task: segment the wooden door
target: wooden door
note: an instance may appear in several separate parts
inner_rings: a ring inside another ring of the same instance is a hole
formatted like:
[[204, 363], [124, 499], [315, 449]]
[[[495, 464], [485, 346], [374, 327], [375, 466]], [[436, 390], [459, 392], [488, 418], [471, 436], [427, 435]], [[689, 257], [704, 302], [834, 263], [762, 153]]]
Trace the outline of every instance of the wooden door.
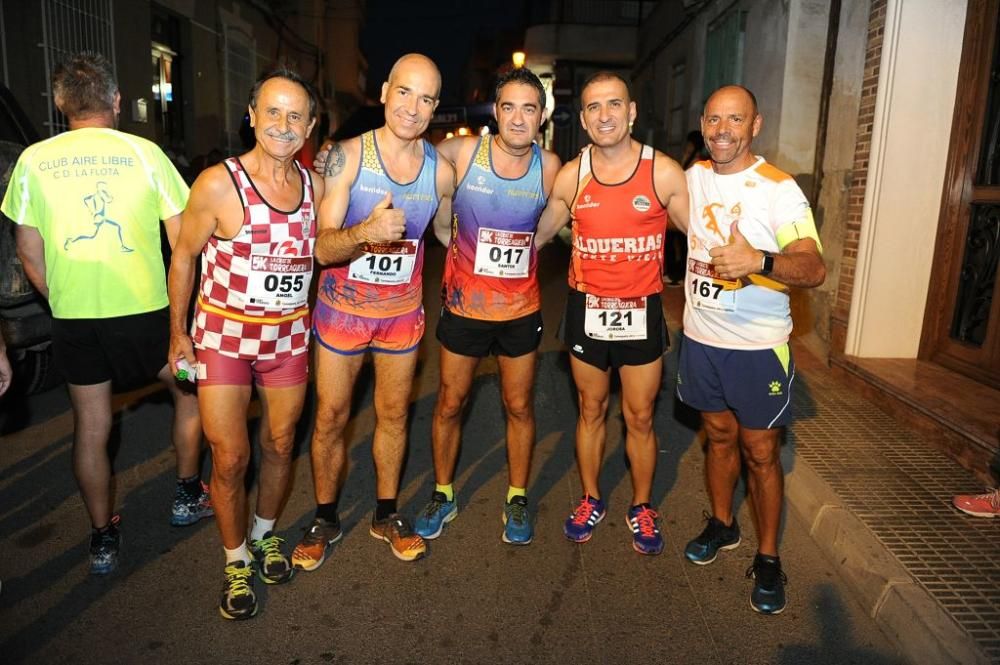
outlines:
[[997, 277], [1000, 254], [1000, 4], [994, 0], [970, 0], [960, 68], [952, 133], [931, 280], [919, 356], [942, 365], [1000, 389], [1000, 281]]

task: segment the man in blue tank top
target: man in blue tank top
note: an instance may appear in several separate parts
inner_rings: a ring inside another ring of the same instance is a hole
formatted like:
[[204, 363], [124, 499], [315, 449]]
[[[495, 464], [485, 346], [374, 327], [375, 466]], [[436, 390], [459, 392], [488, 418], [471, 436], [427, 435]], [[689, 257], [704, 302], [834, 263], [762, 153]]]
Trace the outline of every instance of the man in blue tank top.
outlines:
[[414, 525], [418, 534], [429, 539], [438, 537], [445, 525], [457, 516], [457, 503], [452, 485], [461, 437], [461, 418], [480, 359], [494, 353], [497, 357], [506, 422], [509, 486], [503, 512], [503, 542], [525, 545], [531, 542], [533, 533], [526, 493], [535, 433], [533, 394], [537, 349], [543, 333], [533, 236], [560, 164], [558, 157], [533, 143], [545, 116], [545, 91], [539, 79], [529, 69], [514, 69], [498, 80], [494, 111], [499, 133], [482, 137], [456, 137], [440, 143], [438, 153], [456, 167], [458, 185], [451, 205], [442, 204], [435, 219], [435, 234], [448, 249], [442, 290], [443, 306], [437, 332], [440, 348], [440, 384], [434, 415], [432, 434], [436, 486], [431, 498]]
[[366, 352], [372, 352], [375, 376], [375, 427], [372, 447], [375, 465], [377, 504], [369, 534], [389, 543], [395, 557], [408, 562], [424, 556], [427, 546], [397, 509], [397, 496], [406, 444], [406, 423], [419, 343], [424, 330], [421, 271], [424, 252], [421, 239], [441, 200], [450, 198], [454, 188], [454, 170], [447, 161], [438, 159], [432, 146], [421, 138], [439, 101], [441, 78], [435, 63], [421, 54], [407, 54], [396, 62], [382, 87], [381, 100], [385, 105], [385, 126], [332, 146], [324, 168], [326, 195], [320, 207], [320, 230], [315, 249], [316, 261], [329, 267], [321, 274], [313, 320], [316, 348], [317, 412], [311, 447], [311, 458], [317, 507], [315, 518], [291, 557], [294, 567], [312, 571], [324, 562], [331, 545], [342, 536], [336, 504], [346, 465], [345, 427], [348, 421], [354, 384]]

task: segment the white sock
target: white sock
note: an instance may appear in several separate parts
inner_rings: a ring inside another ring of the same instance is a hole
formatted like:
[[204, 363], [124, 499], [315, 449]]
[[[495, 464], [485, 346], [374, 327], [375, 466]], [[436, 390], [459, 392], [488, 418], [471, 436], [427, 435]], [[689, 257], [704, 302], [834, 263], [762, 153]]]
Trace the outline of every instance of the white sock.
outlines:
[[224, 548], [227, 566], [228, 565], [237, 561], [241, 561], [249, 565], [251, 558], [248, 550], [246, 541], [244, 540], [238, 548], [232, 549]]
[[273, 531], [276, 519], [265, 519], [255, 514], [253, 521], [250, 537], [251, 542], [258, 540], [263, 539], [267, 533]]

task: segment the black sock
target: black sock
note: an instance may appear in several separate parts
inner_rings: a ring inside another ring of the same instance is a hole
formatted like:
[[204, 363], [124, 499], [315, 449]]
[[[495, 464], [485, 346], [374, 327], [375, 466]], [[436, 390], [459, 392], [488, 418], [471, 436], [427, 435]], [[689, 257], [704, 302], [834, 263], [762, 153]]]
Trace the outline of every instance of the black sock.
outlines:
[[195, 474], [188, 478], [178, 478], [177, 483], [189, 497], [197, 497], [201, 495], [200, 474]]
[[375, 515], [375, 520], [382, 520], [397, 512], [397, 501], [395, 497], [390, 499], [377, 499], [377, 503]]
[[317, 504], [315, 517], [334, 524], [338, 523], [338, 503], [336, 500], [330, 503]]

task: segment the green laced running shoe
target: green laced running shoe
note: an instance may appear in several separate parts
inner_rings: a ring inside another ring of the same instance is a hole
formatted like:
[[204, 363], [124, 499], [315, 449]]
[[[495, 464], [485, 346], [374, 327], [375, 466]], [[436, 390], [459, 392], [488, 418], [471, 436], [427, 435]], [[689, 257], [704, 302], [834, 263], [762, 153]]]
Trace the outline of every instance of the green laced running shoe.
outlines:
[[244, 620], [255, 616], [257, 609], [257, 600], [253, 588], [253, 568], [243, 561], [237, 561], [225, 567], [225, 580], [221, 596], [219, 608], [220, 614], [225, 618], [231, 620]]
[[289, 581], [293, 575], [294, 570], [288, 558], [281, 552], [280, 544], [284, 542], [282, 538], [275, 536], [269, 530], [262, 539], [252, 541], [250, 549], [260, 578], [265, 584], [281, 584]]

